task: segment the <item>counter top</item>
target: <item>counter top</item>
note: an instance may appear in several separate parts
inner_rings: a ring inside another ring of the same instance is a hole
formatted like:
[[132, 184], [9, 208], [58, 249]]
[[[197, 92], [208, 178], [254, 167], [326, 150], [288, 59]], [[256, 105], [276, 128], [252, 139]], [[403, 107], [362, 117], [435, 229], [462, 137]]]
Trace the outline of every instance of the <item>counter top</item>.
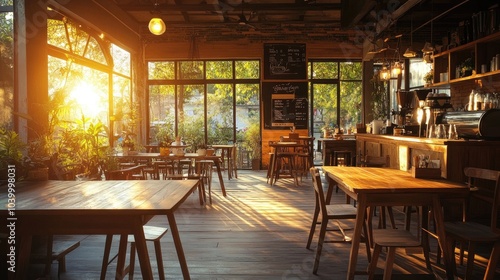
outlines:
[[398, 141], [414, 143], [418, 143], [438, 145], [473, 145], [477, 146], [486, 145], [490, 146], [491, 145], [500, 145], [500, 141], [478, 140], [463, 140], [465, 139], [453, 140], [445, 139], [429, 138], [410, 136], [399, 136], [387, 135], [365, 134], [356, 134], [356, 138], [359, 139], [366, 138], [383, 140], [384, 139], [394, 141]]

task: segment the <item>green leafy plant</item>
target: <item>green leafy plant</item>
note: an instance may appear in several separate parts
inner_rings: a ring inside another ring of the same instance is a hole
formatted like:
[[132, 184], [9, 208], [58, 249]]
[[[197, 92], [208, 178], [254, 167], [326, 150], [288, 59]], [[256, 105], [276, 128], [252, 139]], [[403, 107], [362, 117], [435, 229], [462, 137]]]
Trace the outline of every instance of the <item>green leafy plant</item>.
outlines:
[[433, 79], [434, 75], [432, 68], [430, 71], [425, 74], [423, 78], [426, 84], [431, 84], [433, 83]]

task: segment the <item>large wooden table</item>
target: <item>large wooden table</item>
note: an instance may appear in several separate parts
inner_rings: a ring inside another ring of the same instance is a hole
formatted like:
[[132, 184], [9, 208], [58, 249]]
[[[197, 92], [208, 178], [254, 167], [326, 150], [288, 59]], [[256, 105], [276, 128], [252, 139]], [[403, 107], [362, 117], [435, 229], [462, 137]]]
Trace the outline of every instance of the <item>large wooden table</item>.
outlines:
[[[19, 253], [16, 260], [16, 273], [9, 273], [9, 279], [24, 279], [24, 274], [29, 264], [32, 236], [37, 235], [58, 235], [117, 234], [121, 235], [121, 244], [126, 241], [128, 234], [134, 234], [143, 279], [153, 279], [152, 272], [143, 229], [143, 225], [155, 215], [166, 215], [173, 238], [184, 279], [190, 278], [186, 261], [174, 215], [175, 211], [181, 204], [193, 191], [197, 184], [197, 180], [167, 181], [143, 180], [135, 181], [56, 181], [24, 182], [15, 184], [15, 209], [7, 211], [1, 211], [0, 218], [9, 223], [15, 223], [15, 245]], [[0, 203], [8, 210], [8, 192], [4, 191], [0, 195]], [[7, 232], [7, 227], [3, 226], [0, 232]]]
[[447, 279], [453, 279], [453, 274], [455, 262], [451, 249], [446, 247], [445, 236], [443, 225], [443, 215], [440, 198], [462, 197], [467, 195], [469, 190], [466, 186], [444, 180], [431, 180], [414, 178], [408, 172], [387, 168], [347, 167], [335, 166], [323, 166], [323, 170], [326, 174], [330, 182], [327, 197], [331, 197], [331, 193], [336, 185], [350, 197], [357, 201], [357, 216], [352, 240], [347, 279], [353, 279], [357, 273], [356, 268], [358, 252], [362, 229], [368, 207], [375, 206], [410, 206], [417, 205], [431, 207], [434, 215], [438, 240], [443, 252], [447, 275]]
[[175, 155], [171, 154], [167, 156], [161, 156], [160, 153], [139, 153], [135, 154], [123, 155], [122, 153], [118, 153], [115, 157], [121, 158], [125, 158], [133, 160], [138, 159], [143, 159], [152, 160], [156, 159], [161, 160], [173, 160], [186, 159], [205, 160], [209, 160], [213, 161], [217, 171], [221, 189], [223, 196], [226, 196], [226, 192], [221, 168], [221, 157], [216, 155], [207, 156], [207, 155], [201, 156], [195, 153], [186, 153], [183, 155]]

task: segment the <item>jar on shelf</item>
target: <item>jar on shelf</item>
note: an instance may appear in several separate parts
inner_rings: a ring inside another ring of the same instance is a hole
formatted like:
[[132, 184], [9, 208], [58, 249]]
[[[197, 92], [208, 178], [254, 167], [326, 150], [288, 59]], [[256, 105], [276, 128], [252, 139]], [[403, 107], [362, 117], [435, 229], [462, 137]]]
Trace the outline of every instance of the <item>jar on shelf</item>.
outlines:
[[473, 111], [475, 106], [474, 107], [474, 103], [476, 91], [473, 89], [470, 94], [469, 97], [469, 102], [467, 107], [467, 111]]
[[479, 90], [477, 90], [474, 96], [474, 111], [483, 110], [482, 106], [484, 101], [484, 94]]

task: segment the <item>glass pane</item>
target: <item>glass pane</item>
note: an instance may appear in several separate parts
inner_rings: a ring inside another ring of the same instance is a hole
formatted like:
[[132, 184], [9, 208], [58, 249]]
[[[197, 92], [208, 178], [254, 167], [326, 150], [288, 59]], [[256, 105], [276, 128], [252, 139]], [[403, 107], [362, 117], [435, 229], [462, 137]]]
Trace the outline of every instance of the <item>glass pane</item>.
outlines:
[[171, 80], [175, 79], [175, 62], [148, 62], [148, 79], [153, 80], [160, 80], [167, 79]]
[[226, 144], [234, 142], [233, 135], [234, 126], [233, 117], [233, 88], [232, 84], [207, 84], [207, 119], [209, 144]]
[[[14, 66], [13, 27], [14, 14], [11, 12], [0, 12], [0, 70], [0, 123], [0, 127], [12, 127], [12, 113], [14, 109]], [[7, 1], [7, 3], [2, 5], [12, 5], [12, 1]]]
[[[204, 138], [205, 131], [204, 122], [204, 85], [179, 85], [177, 89], [178, 93], [177, 99], [178, 111], [178, 134], [184, 143], [189, 144], [202, 141]], [[195, 152], [191, 146], [188, 150], [189, 151]]]
[[347, 131], [348, 128], [355, 128], [357, 123], [361, 123], [361, 111], [362, 89], [362, 82], [340, 82], [340, 127]]
[[314, 137], [318, 138], [322, 138], [322, 128], [326, 127], [332, 129], [337, 125], [337, 84], [313, 84], [312, 89], [314, 101], [313, 108], [314, 136]]
[[233, 76], [232, 65], [232, 61], [207, 61], [206, 64], [207, 69], [206, 74], [206, 78], [209, 79], [231, 79]]
[[203, 74], [204, 70], [203, 61], [181, 61], [180, 64], [179, 79], [203, 79]]
[[131, 84], [130, 79], [124, 78], [115, 74], [113, 77], [113, 107], [114, 135], [122, 134], [122, 132], [128, 129], [127, 125], [128, 125], [127, 121], [131, 118], [131, 95], [130, 86]]
[[175, 131], [174, 125], [175, 121], [175, 85], [151, 85], [149, 88], [149, 106], [150, 122], [149, 143], [157, 143], [162, 140], [156, 137], [157, 132], [165, 126], [167, 127], [166, 131], [168, 131], [166, 137], [172, 140], [176, 138], [173, 131]]
[[236, 79], [256, 79], [260, 78], [260, 64], [258, 60], [253, 60], [251, 61], [237, 61], [235, 62], [236, 74]]
[[426, 73], [430, 71], [432, 68], [432, 64], [431, 64], [424, 62], [422, 58], [416, 58], [414, 59], [410, 59], [409, 62], [409, 85], [410, 89], [417, 87], [422, 87], [425, 83], [424, 79], [423, 79]]
[[127, 76], [130, 76], [131, 64], [131, 58], [130, 53], [117, 46], [113, 44], [111, 44], [111, 54], [113, 59], [114, 65], [114, 71], [121, 73]]
[[313, 62], [312, 64], [313, 70], [312, 75], [312, 79], [338, 79], [338, 73], [339, 71], [337, 62]]
[[261, 148], [260, 121], [259, 98], [259, 84], [236, 84], [236, 126], [238, 149], [238, 168], [243, 169], [248, 169], [252, 168], [252, 159], [261, 159]]
[[341, 62], [340, 65], [340, 72], [341, 76], [340, 79], [345, 80], [361, 80], [362, 78], [362, 63], [360, 62]]
[[74, 54], [79, 55], [102, 64], [106, 65], [108, 64], [106, 60], [102, 49], [94, 37], [92, 37], [87, 33], [67, 20], [66, 24], [59, 20], [49, 20], [47, 21], [48, 25], [48, 31], [47, 38], [48, 44], [58, 47]]

